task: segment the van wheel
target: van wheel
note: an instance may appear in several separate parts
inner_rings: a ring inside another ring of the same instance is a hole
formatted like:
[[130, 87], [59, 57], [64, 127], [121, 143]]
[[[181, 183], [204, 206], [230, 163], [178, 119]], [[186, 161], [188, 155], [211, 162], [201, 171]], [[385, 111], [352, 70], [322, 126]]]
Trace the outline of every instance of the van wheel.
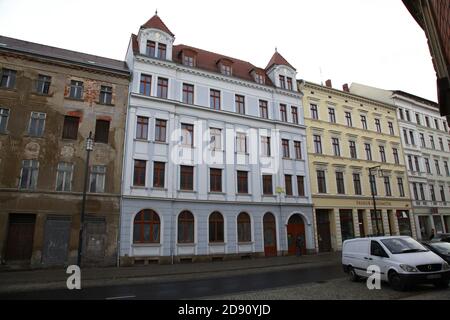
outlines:
[[406, 288], [406, 286], [404, 282], [400, 277], [395, 271], [391, 271], [388, 277], [390, 286], [395, 290], [398, 291], [404, 291]]
[[353, 267], [349, 266], [348, 267], [348, 271], [349, 277], [352, 282], [357, 282], [361, 279], [360, 278], [356, 273]]
[[446, 280], [442, 279], [438, 281], [436, 281], [433, 283], [435, 287], [441, 289], [445, 289], [449, 287], [449, 280]]

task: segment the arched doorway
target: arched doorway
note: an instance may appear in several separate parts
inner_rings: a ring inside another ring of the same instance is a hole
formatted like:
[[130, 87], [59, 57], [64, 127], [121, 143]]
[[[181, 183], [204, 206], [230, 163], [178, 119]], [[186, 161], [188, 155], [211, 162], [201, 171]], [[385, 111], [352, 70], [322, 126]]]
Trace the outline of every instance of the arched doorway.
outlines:
[[288, 255], [295, 255], [297, 252], [297, 240], [300, 236], [302, 245], [301, 246], [301, 253], [306, 255], [306, 244], [305, 227], [303, 219], [300, 214], [293, 214], [288, 221], [287, 229], [288, 249]]
[[264, 250], [265, 256], [276, 256], [277, 254], [276, 230], [276, 225], [275, 218], [272, 213], [269, 212], [264, 215], [263, 220], [264, 242]]

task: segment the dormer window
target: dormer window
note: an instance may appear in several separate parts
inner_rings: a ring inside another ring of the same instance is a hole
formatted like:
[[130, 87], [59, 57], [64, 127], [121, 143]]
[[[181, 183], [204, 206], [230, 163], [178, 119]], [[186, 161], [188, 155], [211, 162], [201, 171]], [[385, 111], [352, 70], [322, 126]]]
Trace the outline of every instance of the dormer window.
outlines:
[[154, 57], [155, 56], [155, 52], [156, 44], [154, 41], [147, 41], [146, 51], [146, 55], [150, 57]]
[[289, 90], [293, 90], [292, 82], [292, 78], [288, 77], [287, 78], [287, 89]]
[[166, 57], [166, 45], [161, 43], [158, 43], [158, 52], [157, 57], [160, 59], [164, 59], [165, 61]]
[[231, 76], [232, 72], [231, 66], [222, 64], [221, 67], [221, 73], [228, 76]]
[[258, 73], [255, 73], [255, 81], [260, 84], [264, 84], [265, 83], [264, 79], [265, 79], [263, 75]]
[[221, 58], [217, 63], [219, 70], [220, 73], [227, 76], [231, 76], [232, 74], [232, 67], [233, 61], [232, 61], [229, 59], [225, 58]]
[[183, 57], [183, 65], [191, 67], [194, 67], [194, 58], [193, 56], [185, 55]]
[[285, 77], [281, 75], [279, 76], [280, 86], [282, 89], [286, 89], [286, 86]]

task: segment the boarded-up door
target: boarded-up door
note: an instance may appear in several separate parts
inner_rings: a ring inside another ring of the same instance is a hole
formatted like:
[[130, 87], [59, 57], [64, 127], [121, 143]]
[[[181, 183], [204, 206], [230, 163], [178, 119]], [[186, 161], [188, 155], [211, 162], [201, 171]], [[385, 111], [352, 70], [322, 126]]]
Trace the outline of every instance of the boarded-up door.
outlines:
[[29, 261], [32, 255], [33, 241], [36, 216], [33, 214], [9, 214], [9, 220], [8, 233], [5, 258], [7, 262], [22, 262]]
[[70, 237], [70, 230], [71, 222], [70, 217], [62, 216], [48, 216], [45, 225], [44, 237], [43, 260], [42, 260], [45, 265], [64, 265], [67, 260], [69, 239]]
[[84, 240], [83, 244], [84, 260], [85, 263], [98, 263], [103, 262], [105, 255], [106, 244], [107, 240], [106, 233], [106, 223], [104, 217], [88, 217], [85, 222], [86, 223], [85, 228]]

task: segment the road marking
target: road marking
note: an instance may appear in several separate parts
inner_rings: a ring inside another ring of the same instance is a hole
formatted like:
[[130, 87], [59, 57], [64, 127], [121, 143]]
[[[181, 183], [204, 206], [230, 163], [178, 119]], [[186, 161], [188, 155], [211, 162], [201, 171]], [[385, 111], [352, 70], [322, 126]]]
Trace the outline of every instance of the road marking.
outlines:
[[124, 296], [112, 297], [108, 297], [104, 299], [106, 300], [111, 300], [122, 299], [133, 298], [137, 297], [134, 295], [130, 295], [128, 296]]

